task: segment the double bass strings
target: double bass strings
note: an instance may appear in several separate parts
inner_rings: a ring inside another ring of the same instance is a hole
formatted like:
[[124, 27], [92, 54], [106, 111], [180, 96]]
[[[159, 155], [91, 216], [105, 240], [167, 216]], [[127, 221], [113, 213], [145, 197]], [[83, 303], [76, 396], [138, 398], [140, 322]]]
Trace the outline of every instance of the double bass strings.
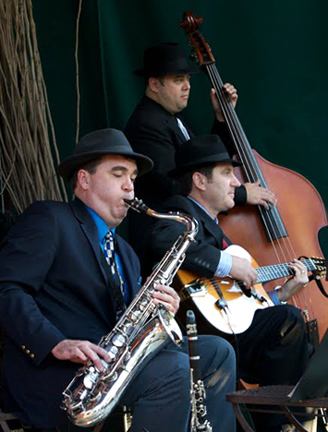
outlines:
[[[266, 182], [254, 156], [246, 136], [241, 126], [240, 122], [230, 101], [225, 94], [223, 88], [223, 82], [215, 66], [212, 62], [211, 64], [206, 65], [206, 69], [219, 101], [221, 109], [231, 136], [234, 142], [238, 156], [243, 164], [246, 177], [248, 181], [254, 182], [259, 178], [261, 186], [268, 187]], [[268, 211], [262, 206], [258, 206], [261, 217], [268, 236], [268, 239], [271, 244], [278, 263], [290, 261], [296, 256], [296, 254], [278, 211], [275, 206], [270, 205]], [[302, 297], [303, 304], [308, 308], [303, 291], [295, 294]], [[292, 301], [296, 307], [298, 302], [293, 296]]]
[[[235, 113], [231, 103], [223, 92], [223, 83], [214, 65], [212, 64], [206, 66], [208, 74], [216, 91], [219, 102], [230, 133], [235, 143], [236, 150], [239, 157], [244, 166], [246, 177], [248, 181], [255, 182], [258, 178], [262, 187], [268, 187], [262, 173], [258, 167], [257, 162], [251, 149], [246, 136]], [[270, 205], [269, 211], [260, 206], [258, 207], [264, 224], [269, 237], [269, 240], [275, 249], [274, 239], [276, 240], [282, 256], [282, 260], [286, 261], [296, 254], [290, 242], [284, 226], [276, 207]], [[274, 250], [278, 261], [280, 262], [278, 250]], [[284, 247], [279, 240], [281, 237]], [[283, 240], [287, 237], [287, 241]]]

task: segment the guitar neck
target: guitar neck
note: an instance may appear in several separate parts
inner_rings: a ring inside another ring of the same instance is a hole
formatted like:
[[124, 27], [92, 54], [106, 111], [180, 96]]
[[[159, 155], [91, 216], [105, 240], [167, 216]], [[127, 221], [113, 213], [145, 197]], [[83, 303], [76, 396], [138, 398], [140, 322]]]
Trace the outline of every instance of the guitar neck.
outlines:
[[[274, 265], [261, 267], [255, 269], [257, 272], [257, 283], [262, 283], [281, 278], [293, 275], [292, 271], [289, 267], [289, 263], [285, 263], [281, 264]], [[316, 266], [311, 259], [305, 259], [307, 260], [302, 260], [302, 264], [306, 265], [307, 270], [310, 271], [316, 270]]]

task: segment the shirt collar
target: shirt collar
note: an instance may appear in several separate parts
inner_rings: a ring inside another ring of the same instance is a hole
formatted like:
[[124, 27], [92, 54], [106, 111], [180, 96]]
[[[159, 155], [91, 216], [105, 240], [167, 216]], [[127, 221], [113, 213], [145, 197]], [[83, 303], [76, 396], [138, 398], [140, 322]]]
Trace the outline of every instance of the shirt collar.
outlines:
[[[99, 242], [101, 243], [103, 240], [106, 234], [108, 233], [109, 229], [107, 225], [103, 219], [92, 209], [86, 205], [86, 208], [90, 214], [94, 221], [96, 225], [98, 233]], [[115, 228], [111, 229], [114, 235], [115, 231]]]
[[218, 218], [216, 217], [213, 219], [213, 216], [208, 212], [206, 208], [205, 208], [196, 200], [192, 197], [191, 196], [187, 196], [188, 199], [192, 201], [202, 209], [213, 221], [214, 220], [215, 223], [218, 224]]

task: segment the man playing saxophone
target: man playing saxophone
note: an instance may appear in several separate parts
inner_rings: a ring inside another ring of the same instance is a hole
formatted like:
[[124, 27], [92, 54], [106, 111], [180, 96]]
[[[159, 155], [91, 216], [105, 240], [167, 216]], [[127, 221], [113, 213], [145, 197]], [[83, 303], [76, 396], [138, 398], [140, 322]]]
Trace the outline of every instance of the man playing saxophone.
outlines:
[[[129, 207], [125, 201], [134, 198], [134, 183], [137, 177], [152, 168], [151, 159], [133, 151], [122, 132], [114, 129], [104, 129], [87, 135], [80, 140], [72, 155], [61, 162], [59, 172], [63, 178], [70, 181], [76, 199], [69, 203], [46, 201], [33, 203], [20, 217], [3, 243], [0, 253], [0, 325], [6, 333], [6, 345], [3, 362], [4, 409], [16, 414], [19, 419], [31, 428], [41, 431], [51, 430], [64, 431], [84, 430], [70, 423], [65, 412], [61, 408], [63, 391], [73, 378], [78, 368], [91, 362], [100, 374], [112, 360], [113, 353], [107, 351], [98, 344], [102, 336], [109, 333], [122, 317], [140, 288], [140, 264], [132, 249], [115, 231], [126, 215]], [[190, 411], [190, 372], [186, 343], [180, 348], [169, 342], [150, 357], [133, 379], [120, 399], [120, 403], [131, 407], [133, 414], [131, 432], [146, 430], [150, 432], [182, 432], [188, 430]], [[216, 431], [235, 431], [235, 422], [231, 408], [224, 400], [226, 393], [234, 389], [235, 377], [235, 358], [231, 346], [219, 337], [205, 336], [199, 339], [202, 356], [201, 373], [206, 387], [209, 418]], [[165, 285], [157, 285], [152, 293], [152, 300], [157, 306], [161, 304], [174, 315], [179, 307], [179, 300], [173, 289]]]

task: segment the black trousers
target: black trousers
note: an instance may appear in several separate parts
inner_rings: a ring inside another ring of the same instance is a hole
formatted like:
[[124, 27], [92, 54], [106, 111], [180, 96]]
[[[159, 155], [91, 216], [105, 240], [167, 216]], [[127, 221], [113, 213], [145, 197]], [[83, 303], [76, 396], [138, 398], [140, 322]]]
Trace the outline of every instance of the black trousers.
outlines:
[[247, 331], [237, 336], [238, 350], [238, 368], [240, 378], [250, 383], [257, 383], [262, 386], [267, 385], [295, 385], [303, 373], [313, 349], [308, 343], [305, 324], [303, 318], [299, 309], [291, 305], [281, 305], [260, 310], [256, 312], [252, 324]]
[[[238, 367], [239, 377], [249, 383], [257, 383], [262, 386], [275, 385], [295, 385], [302, 375], [310, 357], [313, 352], [313, 348], [308, 342], [305, 323], [299, 309], [291, 305], [282, 305], [256, 311], [252, 324], [248, 330], [237, 336]], [[252, 414], [257, 432], [281, 431], [280, 423], [287, 423], [287, 418], [275, 415]]]

